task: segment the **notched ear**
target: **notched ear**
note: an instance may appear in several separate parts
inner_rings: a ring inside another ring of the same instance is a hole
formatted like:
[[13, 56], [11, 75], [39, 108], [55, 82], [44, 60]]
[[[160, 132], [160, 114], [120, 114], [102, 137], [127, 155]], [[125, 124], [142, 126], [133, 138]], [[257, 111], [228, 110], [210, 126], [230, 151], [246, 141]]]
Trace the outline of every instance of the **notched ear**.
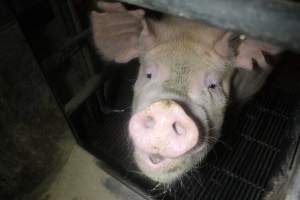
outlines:
[[280, 53], [281, 49], [278, 47], [265, 42], [263, 42], [249, 38], [246, 38], [246, 36], [235, 33], [230, 32], [226, 32], [221, 38], [217, 40], [214, 47], [216, 52], [220, 55], [227, 58], [232, 57], [234, 62], [234, 66], [248, 70], [259, 69], [259, 68], [265, 70], [270, 69], [275, 59], [276, 54]]
[[252, 39], [244, 39], [238, 47], [236, 56], [234, 59], [234, 64], [237, 68], [236, 69], [236, 73], [233, 78], [232, 83], [233, 88], [234, 86], [233, 94], [236, 99], [242, 100], [246, 100], [252, 96], [262, 88], [267, 78], [271, 72], [278, 59], [277, 54], [279, 54], [281, 50], [280, 48], [264, 42], [259, 41]]
[[112, 5], [105, 3], [102, 7], [105, 12], [101, 13], [93, 11], [91, 14], [91, 24], [93, 33], [93, 37], [95, 45], [104, 59], [121, 63], [125, 63], [138, 56], [139, 44], [139, 38], [143, 29], [144, 11], [142, 10], [135, 10], [129, 11], [119, 4], [117, 5]]
[[243, 68], [247, 70], [259, 69], [259, 68], [263, 70], [270, 70], [275, 63], [274, 63], [276, 55], [280, 53], [282, 49], [278, 47], [265, 42], [263, 42], [249, 38], [241, 42], [239, 46], [237, 51], [237, 55], [235, 59], [234, 64], [236, 67]]
[[106, 60], [110, 61], [114, 61], [120, 63], [125, 63], [139, 56], [141, 50], [152, 46], [154, 42], [154, 34], [151, 28], [150, 23], [146, 20], [144, 16], [145, 14], [144, 10], [139, 9], [137, 10], [126, 10], [126, 8], [119, 3], [103, 3], [103, 2], [97, 5], [106, 12], [102, 13], [93, 11], [91, 14], [91, 21], [94, 41], [95, 45], [99, 52]]
[[235, 73], [232, 78], [232, 90], [234, 98], [240, 100], [246, 100], [260, 90], [264, 84], [268, 76], [272, 70], [272, 66], [275, 64], [277, 55], [275, 54], [279, 54], [281, 50], [280, 48], [267, 43], [248, 38], [242, 35], [227, 32], [217, 41], [214, 47], [216, 52], [220, 55], [227, 58], [233, 59], [233, 63], [236, 68]]

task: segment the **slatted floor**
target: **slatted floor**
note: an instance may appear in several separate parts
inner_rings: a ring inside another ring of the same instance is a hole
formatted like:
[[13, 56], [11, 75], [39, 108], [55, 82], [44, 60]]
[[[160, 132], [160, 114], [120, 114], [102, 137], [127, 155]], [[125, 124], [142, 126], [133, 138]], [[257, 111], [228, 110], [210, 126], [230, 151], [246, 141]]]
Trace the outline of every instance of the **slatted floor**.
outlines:
[[[101, 159], [105, 161], [123, 178], [130, 184], [133, 183], [139, 186], [139, 188], [154, 199], [189, 200], [197, 199], [206, 200], [238, 200], [242, 199], [257, 200], [262, 199], [263, 195], [268, 191], [270, 178], [276, 173], [279, 165], [285, 157], [287, 148], [291, 142], [290, 129], [295, 108], [299, 99], [298, 93], [291, 92], [275, 87], [271, 84], [267, 84], [263, 91], [257, 95], [254, 99], [248, 102], [239, 115], [237, 123], [229, 128], [225, 125], [221, 140], [210, 153], [205, 162], [201, 164], [198, 168], [186, 174], [182, 180], [173, 185], [173, 187], [165, 193], [162, 187], [152, 191], [154, 185], [146, 179], [136, 173], [137, 170], [130, 155], [132, 148], [127, 136], [127, 124], [129, 117], [129, 111], [98, 116], [99, 119], [87, 120], [89, 125], [84, 129], [84, 136], [82, 140], [87, 145], [88, 149]], [[122, 101], [123, 94], [131, 95], [130, 89], [132, 82], [132, 78], [125, 78], [120, 89], [122, 94], [119, 98], [119, 103], [126, 107], [130, 105], [130, 98]], [[230, 116], [227, 116], [226, 124], [231, 123]], [[91, 109], [98, 111], [95, 107]]]

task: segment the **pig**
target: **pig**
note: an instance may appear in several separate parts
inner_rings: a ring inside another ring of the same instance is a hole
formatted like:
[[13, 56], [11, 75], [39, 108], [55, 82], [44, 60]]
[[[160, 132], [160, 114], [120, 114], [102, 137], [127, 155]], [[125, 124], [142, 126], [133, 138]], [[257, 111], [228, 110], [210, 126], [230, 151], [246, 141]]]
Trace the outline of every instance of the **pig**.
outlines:
[[99, 6], [104, 12], [91, 11], [91, 24], [95, 46], [100, 55], [106, 60], [124, 64], [135, 58], [139, 58], [140, 66], [137, 79], [134, 86], [134, 94], [132, 106], [132, 114], [127, 128], [134, 147], [133, 156], [137, 166], [145, 176], [159, 183], [170, 184], [179, 179], [196, 165], [201, 162], [219, 139], [225, 111], [230, 101], [243, 101], [251, 97], [261, 88], [272, 69], [269, 61], [272, 56], [280, 51], [278, 47], [231, 32], [216, 28], [201, 22], [174, 16], [165, 15], [159, 21], [146, 17], [144, 9], [128, 10], [120, 3], [110, 3], [98, 2]]

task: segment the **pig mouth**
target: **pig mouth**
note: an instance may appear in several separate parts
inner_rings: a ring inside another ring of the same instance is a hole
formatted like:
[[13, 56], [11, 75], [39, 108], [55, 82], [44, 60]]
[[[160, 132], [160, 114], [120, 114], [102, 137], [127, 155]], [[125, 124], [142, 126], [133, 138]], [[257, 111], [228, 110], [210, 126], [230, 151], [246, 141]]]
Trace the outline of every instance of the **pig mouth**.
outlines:
[[[198, 144], [192, 149], [185, 153], [185, 154], [178, 157], [165, 157], [157, 153], [149, 153], [142, 150], [137, 147], [135, 147], [135, 152], [138, 152], [140, 155], [141, 160], [148, 166], [151, 168], [151, 169], [160, 171], [164, 169], [163, 168], [167, 167], [170, 163], [178, 160], [182, 160], [186, 158], [186, 157], [190, 157], [200, 153], [205, 154], [205, 152], [207, 148], [207, 142], [205, 137], [202, 141], [198, 141]], [[168, 172], [174, 172], [174, 166], [173, 169], [168, 169]]]
[[151, 179], [156, 182], [164, 184], [169, 184], [175, 182], [180, 179], [180, 177], [189, 171], [205, 157], [207, 153], [207, 144], [203, 143], [202, 145], [197, 147], [187, 154], [183, 156], [175, 158], [161, 158], [160, 155], [153, 155], [142, 151], [137, 148], [135, 149], [134, 154], [135, 160], [138, 167], [143, 173], [147, 177]]
[[145, 176], [151, 179], [156, 182], [164, 184], [169, 184], [175, 182], [180, 179], [180, 177], [189, 171], [203, 160], [206, 156], [209, 151], [211, 145], [213, 144], [208, 143], [207, 134], [207, 130], [205, 135], [202, 140], [198, 142], [196, 146], [184, 155], [177, 157], [172, 158], [168, 157], [164, 157], [158, 154], [153, 154], [145, 152], [137, 147], [134, 148], [134, 155], [135, 161], [138, 167], [142, 172]]
[[143, 152], [141, 150], [141, 157], [144, 163], [152, 169], [155, 170], [160, 170], [165, 166], [169, 164], [172, 160], [172, 158], [168, 158], [164, 157], [159, 154], [154, 154]]

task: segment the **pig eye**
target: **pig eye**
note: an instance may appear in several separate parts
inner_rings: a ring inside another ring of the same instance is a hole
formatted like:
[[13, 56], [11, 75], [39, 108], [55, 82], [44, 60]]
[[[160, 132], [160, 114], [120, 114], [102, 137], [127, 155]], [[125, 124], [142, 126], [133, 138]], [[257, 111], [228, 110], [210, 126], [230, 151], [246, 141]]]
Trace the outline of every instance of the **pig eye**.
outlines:
[[220, 84], [219, 82], [219, 78], [215, 75], [213, 74], [208, 75], [205, 79], [205, 85], [208, 89], [209, 90], [213, 91], [219, 88]]
[[216, 89], [217, 88], [217, 84], [212, 83], [208, 85], [208, 89]]
[[152, 74], [151, 73], [147, 73], [146, 75], [147, 79], [151, 79], [152, 78]]
[[146, 64], [145, 71], [145, 77], [149, 80], [153, 79], [156, 73], [157, 73], [157, 69], [156, 65], [152, 64], [148, 64], [147, 66]]

